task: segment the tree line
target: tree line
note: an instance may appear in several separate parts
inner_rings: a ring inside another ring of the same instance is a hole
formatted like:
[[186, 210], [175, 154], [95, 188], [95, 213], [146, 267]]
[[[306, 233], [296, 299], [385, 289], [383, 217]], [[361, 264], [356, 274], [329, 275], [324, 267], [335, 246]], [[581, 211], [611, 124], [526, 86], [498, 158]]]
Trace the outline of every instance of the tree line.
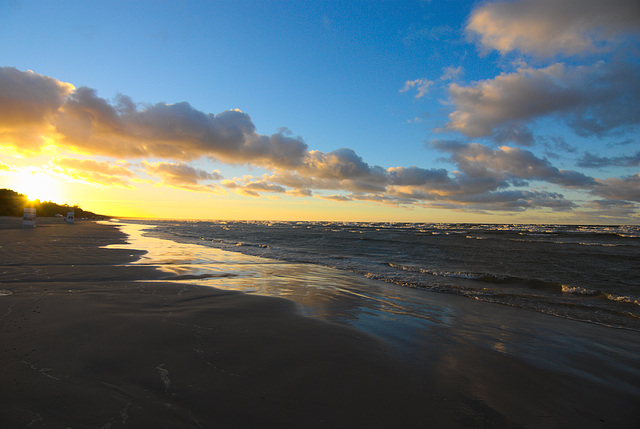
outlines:
[[42, 202], [39, 200], [30, 201], [27, 196], [9, 189], [0, 189], [0, 216], [22, 217], [24, 207], [32, 207], [36, 209], [36, 215], [39, 217], [52, 217], [58, 215], [66, 216], [67, 212], [72, 211], [76, 218], [84, 218], [97, 219], [105, 217], [82, 209], [77, 205], [72, 206], [66, 205], [61, 205], [50, 201]]

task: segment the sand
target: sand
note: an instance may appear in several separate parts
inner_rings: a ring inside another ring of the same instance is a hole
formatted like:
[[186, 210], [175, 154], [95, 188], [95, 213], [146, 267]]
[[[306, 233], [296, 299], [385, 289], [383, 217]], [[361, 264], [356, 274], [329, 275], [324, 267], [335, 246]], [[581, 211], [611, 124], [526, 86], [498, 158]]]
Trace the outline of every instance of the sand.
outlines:
[[[58, 219], [39, 219], [37, 228], [20, 228], [20, 219], [6, 218], [0, 220], [0, 428], [121, 428], [368, 427], [637, 427], [640, 420], [640, 396], [632, 389], [620, 388], [564, 372], [554, 372], [466, 340], [462, 330], [437, 325], [425, 338], [429, 339], [424, 356], [402, 355], [402, 349], [361, 330], [301, 315], [292, 301], [187, 284], [157, 281], [167, 275], [149, 266], [128, 264], [141, 256], [141, 251], [100, 247], [125, 241], [125, 236], [114, 227], [84, 220], [68, 226]], [[456, 306], [458, 301], [452, 300], [445, 305]]]

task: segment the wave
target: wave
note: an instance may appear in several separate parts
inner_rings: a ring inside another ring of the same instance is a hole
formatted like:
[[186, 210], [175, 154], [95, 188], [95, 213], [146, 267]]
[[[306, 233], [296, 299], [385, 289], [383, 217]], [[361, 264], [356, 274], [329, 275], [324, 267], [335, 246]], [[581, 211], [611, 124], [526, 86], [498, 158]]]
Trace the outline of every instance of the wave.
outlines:
[[564, 293], [578, 295], [595, 296], [602, 295], [602, 291], [592, 289], [576, 286], [562, 285], [562, 292]]
[[292, 262], [309, 263], [351, 272], [372, 279], [418, 289], [466, 296], [475, 299], [535, 310], [568, 318], [611, 325], [631, 326], [640, 331], [640, 297], [636, 294], [637, 278], [633, 267], [637, 266], [640, 227], [600, 227], [500, 225], [406, 224], [376, 223], [361, 224], [330, 222], [226, 222], [172, 223], [153, 222], [164, 227], [154, 233], [193, 243], [251, 255]]
[[410, 266], [392, 263], [382, 263], [387, 266], [404, 271], [429, 275], [440, 277], [461, 279], [477, 281], [485, 283], [490, 283], [498, 285], [507, 285], [509, 284], [528, 287], [532, 289], [546, 289], [558, 292], [563, 291], [565, 286], [558, 282], [539, 279], [528, 278], [499, 274], [453, 271], [449, 271]]
[[621, 303], [634, 304], [638, 306], [640, 306], [640, 298], [628, 296], [621, 296], [609, 293], [603, 293], [604, 297], [608, 300]]

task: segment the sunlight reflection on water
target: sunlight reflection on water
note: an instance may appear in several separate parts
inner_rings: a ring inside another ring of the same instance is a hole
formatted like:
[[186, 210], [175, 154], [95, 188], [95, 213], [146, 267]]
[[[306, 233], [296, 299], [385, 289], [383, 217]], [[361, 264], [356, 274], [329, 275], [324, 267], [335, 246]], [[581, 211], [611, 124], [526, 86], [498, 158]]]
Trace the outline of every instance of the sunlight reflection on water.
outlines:
[[533, 364], [558, 371], [558, 362], [572, 362], [562, 370], [583, 376], [580, 360], [590, 369], [593, 362], [598, 362], [598, 377], [623, 384], [630, 373], [637, 378], [634, 359], [629, 366], [608, 361], [609, 351], [620, 348], [640, 352], [637, 342], [631, 338], [633, 333], [593, 326], [496, 304], [480, 302], [466, 298], [413, 289], [373, 280], [355, 274], [317, 265], [279, 261], [192, 244], [187, 244], [147, 236], [143, 233], [154, 226], [108, 222], [119, 227], [128, 237], [128, 244], [111, 245], [107, 247], [143, 250], [147, 252], [134, 263], [156, 267], [167, 275], [163, 280], [289, 299], [294, 302], [302, 315], [315, 317], [356, 328], [385, 342], [406, 361], [423, 362], [440, 359], [457, 347], [470, 343], [503, 354], [516, 356]]
[[203, 246], [181, 243], [145, 236], [143, 231], [152, 228], [148, 225], [116, 224], [129, 236], [127, 244], [109, 245], [110, 248], [142, 249], [148, 251], [133, 263], [153, 266], [168, 274], [162, 281], [171, 281], [278, 297], [285, 297], [295, 302], [302, 314], [359, 327], [376, 335], [380, 330], [372, 327], [375, 323], [367, 318], [366, 326], [360, 326], [359, 320], [365, 315], [384, 313], [385, 317], [380, 322], [388, 323], [390, 319], [400, 324], [406, 318], [412, 319], [409, 325], [416, 325], [414, 319], [420, 320], [425, 327], [434, 323], [447, 324], [449, 309], [445, 307], [425, 305], [426, 302], [416, 303], [407, 300], [405, 294], [411, 292], [385, 283], [373, 281], [360, 276], [317, 265], [285, 262], [240, 254]]

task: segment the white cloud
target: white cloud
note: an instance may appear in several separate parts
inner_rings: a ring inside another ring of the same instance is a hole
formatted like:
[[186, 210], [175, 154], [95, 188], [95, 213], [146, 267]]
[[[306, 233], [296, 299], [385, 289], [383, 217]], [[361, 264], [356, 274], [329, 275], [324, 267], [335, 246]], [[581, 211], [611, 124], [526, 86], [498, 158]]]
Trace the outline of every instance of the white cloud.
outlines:
[[484, 49], [497, 50], [504, 54], [513, 51], [532, 53], [539, 56], [549, 56], [559, 53], [572, 55], [584, 52], [590, 52], [605, 48], [619, 40], [624, 33], [637, 32], [640, 27], [640, 3], [636, 0], [519, 0], [510, 2], [503, 1], [485, 4], [474, 10], [470, 17], [466, 28], [469, 33], [477, 36]]
[[432, 86], [434, 82], [427, 79], [418, 79], [411, 81], [406, 81], [404, 87], [399, 92], [406, 92], [410, 90], [415, 89], [417, 93], [415, 96], [417, 99], [422, 97], [427, 94], [428, 91], [431, 85]]

